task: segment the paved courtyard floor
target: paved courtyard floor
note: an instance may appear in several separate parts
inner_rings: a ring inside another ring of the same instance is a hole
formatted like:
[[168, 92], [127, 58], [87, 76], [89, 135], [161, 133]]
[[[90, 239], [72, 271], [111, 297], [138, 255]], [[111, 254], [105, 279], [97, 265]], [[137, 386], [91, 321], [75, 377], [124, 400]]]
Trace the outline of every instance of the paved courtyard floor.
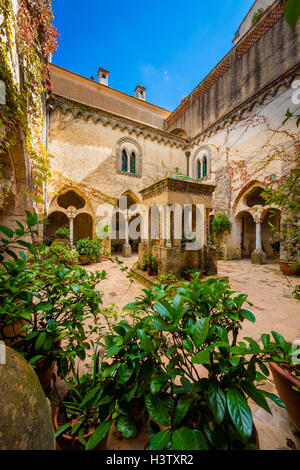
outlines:
[[[254, 304], [249, 308], [256, 317], [256, 323], [245, 322], [241, 336], [250, 336], [254, 339], [259, 339], [262, 333], [267, 333], [273, 330], [279, 332], [287, 339], [291, 340], [300, 339], [300, 303], [292, 297], [292, 286], [300, 282], [300, 278], [286, 277], [282, 274], [277, 263], [272, 263], [261, 266], [252, 265], [250, 260], [234, 260], [230, 261], [218, 261], [218, 268], [219, 274], [229, 276], [229, 281], [232, 288], [238, 292], [248, 294], [248, 300]], [[273, 412], [272, 416], [252, 403], [253, 416], [258, 431], [261, 449], [288, 449], [294, 446], [300, 450], [300, 435], [296, 434], [291, 425], [286, 411], [270, 402], [270, 406]], [[93, 271], [105, 269], [108, 274], [108, 279], [102, 282], [98, 287], [104, 292], [104, 305], [114, 304], [121, 308], [141, 294], [144, 287], [136, 281], [131, 285], [126, 277], [126, 273], [120, 271], [120, 266], [107, 260], [99, 264], [95, 264], [86, 268]], [[113, 449], [122, 449], [124, 444], [122, 440], [112, 436], [111, 444]], [[137, 260], [137, 255], [129, 258], [118, 257], [129, 267]], [[272, 393], [276, 393], [272, 378], [265, 383], [265, 389]], [[140, 438], [132, 439], [132, 448], [138, 448]]]

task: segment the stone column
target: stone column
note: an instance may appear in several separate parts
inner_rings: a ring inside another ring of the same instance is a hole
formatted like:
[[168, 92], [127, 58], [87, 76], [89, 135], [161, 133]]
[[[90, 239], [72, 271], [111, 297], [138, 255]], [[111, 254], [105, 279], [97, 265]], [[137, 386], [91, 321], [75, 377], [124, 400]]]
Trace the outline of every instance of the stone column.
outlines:
[[261, 229], [261, 224], [263, 220], [262, 210], [260, 210], [256, 212], [258, 213], [253, 214], [253, 218], [256, 225], [256, 248], [251, 254], [251, 260], [253, 264], [265, 264], [266, 262], [266, 253], [262, 250]]
[[129, 229], [128, 231], [129, 220], [128, 213], [126, 214], [125, 223], [125, 243], [123, 246], [122, 251], [122, 255], [125, 257], [130, 257], [132, 253], [132, 249], [130, 244], [129, 243]]
[[74, 246], [74, 220], [76, 216], [76, 208], [72, 206], [70, 206], [67, 210], [67, 214], [69, 221], [70, 239], [70, 246], [72, 250]]
[[170, 248], [172, 247], [171, 236], [170, 229], [171, 231], [171, 216], [169, 208], [167, 204], [166, 204], [163, 209], [162, 214], [162, 222], [163, 232], [164, 246]]

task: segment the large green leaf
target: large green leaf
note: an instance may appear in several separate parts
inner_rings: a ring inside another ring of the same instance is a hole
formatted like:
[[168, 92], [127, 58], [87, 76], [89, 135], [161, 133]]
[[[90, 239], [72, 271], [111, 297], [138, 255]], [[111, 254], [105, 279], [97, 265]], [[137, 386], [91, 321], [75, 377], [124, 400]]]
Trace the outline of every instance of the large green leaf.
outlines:
[[159, 432], [150, 439], [150, 450], [161, 450], [165, 449], [168, 444], [170, 440], [170, 433], [168, 430], [164, 430]]
[[198, 450], [197, 437], [197, 435], [190, 429], [186, 427], [179, 428], [181, 429], [175, 431], [172, 435], [172, 446], [173, 450]]
[[91, 450], [95, 448], [102, 440], [105, 437], [109, 430], [112, 424], [112, 423], [111, 419], [110, 421], [105, 421], [100, 424], [95, 430], [93, 434], [90, 437], [88, 441], [86, 446], [86, 450]]
[[132, 420], [127, 416], [121, 416], [117, 419], [116, 424], [116, 429], [121, 432], [124, 437], [127, 438], [131, 438], [135, 436], [136, 434], [136, 426], [133, 420]]
[[198, 353], [192, 358], [192, 362], [198, 364], [208, 364], [210, 361], [210, 354], [208, 350], [203, 350]]
[[118, 385], [122, 385], [126, 383], [130, 378], [132, 376], [133, 370], [125, 363], [123, 363], [119, 368], [116, 375], [116, 382]]
[[170, 424], [170, 417], [168, 411], [165, 406], [162, 400], [157, 396], [151, 395], [152, 394], [147, 394], [145, 398], [145, 401], [147, 409], [152, 418], [159, 423], [164, 426], [169, 426]]
[[235, 386], [231, 386], [227, 391], [227, 395], [226, 395], [228, 410], [233, 423], [235, 427], [243, 439], [248, 439], [252, 436], [253, 426], [252, 413], [242, 392], [242, 391]]
[[5, 234], [8, 238], [12, 238], [14, 234], [14, 232], [9, 228], [5, 226], [0, 225], [0, 231]]
[[209, 317], [207, 317], [199, 320], [194, 326], [192, 332], [192, 336], [194, 343], [197, 348], [201, 346], [204, 342], [207, 337], [209, 329]]
[[170, 320], [174, 319], [173, 318], [173, 309], [171, 305], [166, 301], [165, 300], [161, 300], [161, 301], [154, 304], [154, 308], [158, 314], [159, 313], [162, 316]]
[[254, 401], [260, 406], [264, 409], [271, 414], [272, 414], [268, 404], [266, 400], [262, 391], [258, 389], [251, 383], [246, 381], [242, 381], [240, 385], [245, 393]]
[[221, 387], [217, 381], [210, 381], [208, 387], [208, 392], [209, 406], [217, 423], [222, 423], [225, 414], [226, 408], [226, 398], [224, 393]]
[[174, 426], [178, 426], [182, 421], [188, 412], [191, 405], [193, 401], [193, 397], [187, 396], [180, 396], [177, 403], [175, 411], [173, 424]]
[[293, 30], [295, 30], [296, 26], [297, 23], [300, 17], [300, 4], [299, 0], [289, 0], [285, 8], [284, 15], [287, 21]]
[[267, 392], [264, 390], [261, 392], [265, 395], [264, 396], [270, 399], [279, 406], [286, 409], [286, 406], [277, 395]]

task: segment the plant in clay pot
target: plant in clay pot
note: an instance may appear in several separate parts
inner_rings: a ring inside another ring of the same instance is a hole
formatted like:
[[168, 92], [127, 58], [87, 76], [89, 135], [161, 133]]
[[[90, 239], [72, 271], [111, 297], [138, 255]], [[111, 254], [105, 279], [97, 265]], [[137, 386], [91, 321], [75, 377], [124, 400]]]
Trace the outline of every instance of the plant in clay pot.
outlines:
[[68, 227], [66, 226], [62, 226], [55, 232], [57, 237], [61, 239], [68, 239], [69, 241], [70, 236], [70, 232]]
[[147, 268], [147, 273], [150, 277], [151, 276], [156, 272], [157, 272], [157, 260], [155, 256], [150, 253], [146, 254], [144, 254], [143, 259], [143, 263]]
[[100, 239], [97, 239], [91, 240], [88, 238], [83, 238], [85, 239], [80, 239], [76, 244], [76, 249], [79, 254], [79, 260], [80, 260], [82, 264], [87, 264], [97, 262], [101, 258], [102, 252], [102, 243]]
[[[57, 361], [59, 375], [66, 374], [78, 356], [83, 361], [92, 342], [93, 331], [96, 327], [98, 315], [101, 311], [102, 293], [94, 288], [99, 282], [107, 277], [105, 272], [89, 273], [79, 266], [71, 267], [58, 262], [54, 263], [48, 259], [45, 253], [45, 246], [27, 242], [23, 239], [29, 234], [38, 236], [38, 232], [34, 227], [39, 223], [37, 213], [27, 213], [27, 228], [17, 221], [18, 228], [14, 230], [1, 226], [0, 230], [7, 237], [1, 239], [0, 246], [0, 279], [1, 289], [0, 302], [1, 322], [5, 328], [17, 320], [21, 319], [26, 323], [22, 326], [21, 339], [15, 346], [40, 373], [40, 378], [43, 386], [47, 387], [54, 361]], [[92, 318], [95, 326], [90, 326], [85, 330], [81, 324]], [[20, 251], [19, 256], [12, 250], [18, 247], [26, 248], [27, 253]]]
[[273, 352], [270, 353], [273, 361], [269, 364], [273, 377], [276, 388], [281, 399], [285, 403], [290, 418], [299, 433], [300, 431], [300, 345], [298, 340], [293, 344], [285, 341], [283, 337], [277, 333], [272, 332], [275, 341], [275, 345], [273, 342]]
[[284, 406], [278, 397], [261, 389], [260, 384], [270, 374], [265, 364], [269, 361], [273, 346], [262, 337], [262, 346], [248, 336], [239, 342], [238, 337], [244, 320], [255, 322], [253, 314], [246, 308], [247, 296], [242, 294], [236, 296], [224, 280], [211, 279], [202, 284], [197, 278], [179, 288], [175, 297], [170, 297], [170, 292], [157, 288], [145, 291], [145, 295], [134, 303], [127, 305], [125, 309], [143, 313], [145, 317], [144, 324], [138, 327], [147, 326], [147, 332], [139, 335], [145, 340], [155, 362], [153, 368], [149, 391], [145, 396], [145, 404], [151, 418], [149, 433], [149, 447], [153, 450], [202, 450], [206, 449], [225, 450], [239, 450], [257, 448], [259, 443], [248, 401], [252, 399], [267, 412], [271, 413], [266, 397]]

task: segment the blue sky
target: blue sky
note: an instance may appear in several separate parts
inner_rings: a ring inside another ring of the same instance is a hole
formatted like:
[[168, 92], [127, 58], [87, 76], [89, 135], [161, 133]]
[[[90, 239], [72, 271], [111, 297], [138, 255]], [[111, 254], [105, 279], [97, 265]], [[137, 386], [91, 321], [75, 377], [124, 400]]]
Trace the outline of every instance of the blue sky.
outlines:
[[255, 0], [246, 0], [133, 0], [53, 0], [55, 24], [59, 32], [59, 47], [53, 58], [54, 63], [89, 78], [93, 75], [96, 80], [99, 65], [110, 71], [109, 85], [126, 93], [134, 94], [135, 85], [140, 84], [147, 88], [147, 100], [166, 109], [174, 110], [182, 98], [189, 93], [233, 46], [232, 42], [235, 32]]

